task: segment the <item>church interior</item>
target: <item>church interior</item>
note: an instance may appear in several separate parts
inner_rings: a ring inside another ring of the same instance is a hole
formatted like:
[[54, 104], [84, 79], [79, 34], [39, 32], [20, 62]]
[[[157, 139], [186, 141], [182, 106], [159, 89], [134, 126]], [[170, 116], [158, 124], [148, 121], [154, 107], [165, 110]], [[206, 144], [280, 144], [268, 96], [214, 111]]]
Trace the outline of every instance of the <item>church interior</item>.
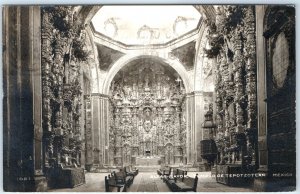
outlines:
[[282, 5], [74, 5], [70, 6], [3, 6], [3, 61], [3, 190], [8, 191], [93, 191], [98, 192], [121, 191], [125, 192], [228, 191], [234, 192], [247, 191], [293, 191], [296, 187], [296, 120], [295, 7]]

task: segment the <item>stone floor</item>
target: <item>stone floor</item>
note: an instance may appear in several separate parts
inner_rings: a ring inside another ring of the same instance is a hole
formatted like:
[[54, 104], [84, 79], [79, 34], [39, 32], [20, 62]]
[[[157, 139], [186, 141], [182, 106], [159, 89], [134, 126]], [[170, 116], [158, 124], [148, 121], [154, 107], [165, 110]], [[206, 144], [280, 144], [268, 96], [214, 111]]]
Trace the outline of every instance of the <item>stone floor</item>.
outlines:
[[[133, 183], [127, 191], [130, 192], [156, 192], [154, 191], [163, 192], [170, 192], [170, 191], [166, 184], [158, 177], [156, 173], [150, 172], [140, 172], [135, 178]], [[210, 172], [198, 172], [198, 177], [199, 177], [197, 189], [198, 192], [252, 192], [252, 189], [247, 188], [230, 187], [222, 184], [216, 183], [216, 181], [210, 176]], [[104, 183], [104, 177], [109, 173], [86, 173], [86, 184], [76, 187], [72, 189], [68, 188], [69, 189], [54, 189], [48, 191], [52, 192], [105, 192]], [[188, 175], [192, 177], [196, 175], [196, 172], [189, 172]]]

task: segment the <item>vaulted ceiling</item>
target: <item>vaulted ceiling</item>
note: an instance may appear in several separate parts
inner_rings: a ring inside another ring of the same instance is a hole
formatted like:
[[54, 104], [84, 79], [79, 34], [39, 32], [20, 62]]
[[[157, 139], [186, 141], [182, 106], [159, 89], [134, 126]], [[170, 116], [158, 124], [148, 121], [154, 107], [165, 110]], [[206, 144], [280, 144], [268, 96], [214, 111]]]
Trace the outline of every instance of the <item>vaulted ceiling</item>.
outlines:
[[146, 6], [138, 5], [134, 6], [130, 5], [126, 6], [122, 5], [123, 6], [102, 6], [92, 18], [91, 22], [95, 31], [116, 41], [128, 45], [140, 45], [159, 44], [163, 44], [168, 42], [194, 30], [197, 29], [198, 26], [202, 17], [199, 11], [193, 5], [150, 5]]

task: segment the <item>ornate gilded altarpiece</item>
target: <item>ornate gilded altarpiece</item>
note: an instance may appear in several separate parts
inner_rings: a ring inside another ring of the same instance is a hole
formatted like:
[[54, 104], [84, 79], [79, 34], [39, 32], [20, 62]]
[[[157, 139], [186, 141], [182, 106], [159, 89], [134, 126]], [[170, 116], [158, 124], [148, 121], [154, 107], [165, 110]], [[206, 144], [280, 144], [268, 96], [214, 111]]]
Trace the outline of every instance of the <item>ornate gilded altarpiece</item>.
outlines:
[[154, 156], [159, 158], [159, 164], [179, 164], [183, 163], [185, 155], [186, 138], [185, 113], [185, 89], [182, 81], [174, 69], [155, 61], [144, 59], [135, 61], [134, 64], [126, 67], [118, 73], [111, 84], [110, 113], [110, 123], [109, 138], [110, 156], [113, 156], [110, 162], [114, 165], [129, 164], [136, 165], [136, 158], [146, 156]]

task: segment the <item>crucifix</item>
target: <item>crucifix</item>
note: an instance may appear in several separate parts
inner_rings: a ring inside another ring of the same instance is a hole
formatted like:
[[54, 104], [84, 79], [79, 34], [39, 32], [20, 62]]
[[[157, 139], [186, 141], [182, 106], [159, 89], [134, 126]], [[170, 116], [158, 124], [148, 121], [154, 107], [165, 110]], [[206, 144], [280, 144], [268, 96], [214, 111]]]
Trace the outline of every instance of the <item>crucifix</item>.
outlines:
[[182, 89], [182, 85], [181, 84], [182, 81], [179, 76], [175, 81], [179, 84], [180, 88], [180, 91]]

